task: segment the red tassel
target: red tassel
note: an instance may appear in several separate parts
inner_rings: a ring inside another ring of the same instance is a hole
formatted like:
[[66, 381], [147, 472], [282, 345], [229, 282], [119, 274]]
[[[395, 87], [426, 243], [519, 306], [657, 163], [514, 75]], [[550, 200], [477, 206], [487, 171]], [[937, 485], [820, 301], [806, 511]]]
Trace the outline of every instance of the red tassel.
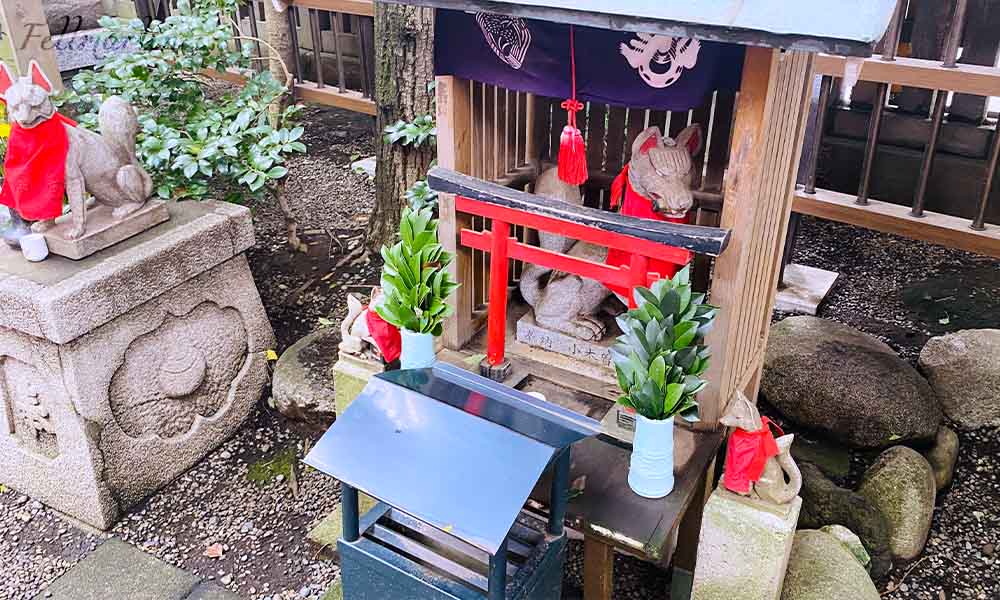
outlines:
[[572, 96], [560, 105], [568, 112], [568, 122], [561, 133], [560, 147], [558, 159], [558, 175], [561, 180], [571, 185], [582, 185], [588, 178], [587, 154], [584, 140], [581, 132], [576, 126], [576, 114], [585, 107], [576, 97], [575, 33], [571, 25], [570, 30], [571, 60]]
[[587, 154], [583, 137], [579, 129], [568, 124], [563, 130], [561, 136], [558, 163], [558, 175], [561, 180], [571, 185], [581, 185], [588, 180]]

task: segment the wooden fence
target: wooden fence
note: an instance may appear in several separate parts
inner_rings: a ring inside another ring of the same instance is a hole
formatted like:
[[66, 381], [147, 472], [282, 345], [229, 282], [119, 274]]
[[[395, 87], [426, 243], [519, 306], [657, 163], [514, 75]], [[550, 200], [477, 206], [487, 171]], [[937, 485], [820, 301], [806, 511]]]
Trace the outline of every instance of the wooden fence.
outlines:
[[880, 46], [881, 54], [864, 61], [849, 104], [837, 101], [846, 64], [843, 58], [820, 55], [815, 66], [820, 79], [813, 138], [807, 142], [803, 171], [794, 202], [794, 211], [994, 256], [1000, 258], [1000, 185], [993, 185], [1000, 155], [995, 106], [1000, 93], [1000, 69], [996, 68], [1000, 43], [1000, 0], [901, 0], [894, 20]]
[[[296, 97], [306, 101], [345, 109], [375, 116], [374, 0], [292, 0], [286, 13], [291, 30], [293, 44], [297, 49], [294, 68]], [[267, 36], [267, 23], [264, 17], [263, 2], [272, 0], [251, 0], [240, 7], [239, 14], [234, 16], [242, 35], [263, 39]], [[144, 19], [163, 19], [170, 15], [176, 4], [175, 0], [135, 0], [137, 14]], [[249, 42], [254, 57], [265, 57], [268, 51], [258, 43]], [[216, 74], [222, 78], [235, 79], [234, 74]]]

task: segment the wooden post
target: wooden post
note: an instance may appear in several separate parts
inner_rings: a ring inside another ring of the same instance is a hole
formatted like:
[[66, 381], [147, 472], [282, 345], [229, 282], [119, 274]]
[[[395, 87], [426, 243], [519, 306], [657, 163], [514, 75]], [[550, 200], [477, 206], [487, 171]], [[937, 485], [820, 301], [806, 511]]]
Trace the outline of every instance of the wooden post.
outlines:
[[611, 600], [613, 596], [614, 548], [592, 537], [585, 536], [584, 547], [584, 600]]
[[[471, 217], [455, 211], [455, 197], [451, 194], [439, 194], [439, 237], [443, 247], [456, 256], [454, 262], [449, 266], [451, 277], [462, 284], [448, 301], [455, 309], [455, 313], [445, 324], [443, 339], [445, 346], [453, 350], [460, 350], [474, 334], [472, 320], [474, 307], [473, 290], [473, 252], [459, 243], [459, 236], [462, 229], [472, 227]], [[472, 167], [472, 119], [470, 82], [450, 76], [442, 76], [436, 78], [438, 165], [470, 175]]]
[[509, 265], [508, 244], [510, 233], [510, 224], [494, 218], [492, 222], [490, 261], [490, 268], [491, 284], [489, 290], [488, 347], [487, 354], [488, 368], [495, 369], [502, 367], [505, 362], [505, 341], [506, 333], [508, 266]]
[[700, 429], [714, 429], [734, 392], [752, 385], [751, 398], [756, 396], [755, 378], [762, 364], [784, 242], [790, 216], [794, 186], [808, 112], [812, 75], [813, 54], [749, 47], [746, 54], [738, 108], [734, 125], [729, 172], [726, 183], [726, 200], [721, 217], [721, 227], [731, 229], [732, 236], [728, 249], [717, 259], [711, 291], [711, 302], [722, 307], [715, 326], [707, 341], [713, 352], [712, 365], [707, 376], [709, 385], [702, 397]]
[[3, 22], [3, 33], [8, 36], [13, 53], [17, 71], [21, 74], [27, 73], [27, 67], [31, 60], [36, 60], [50, 80], [57, 92], [62, 89], [62, 80], [56, 59], [53, 40], [49, 30], [42, 4], [39, 0], [0, 0], [0, 16]]

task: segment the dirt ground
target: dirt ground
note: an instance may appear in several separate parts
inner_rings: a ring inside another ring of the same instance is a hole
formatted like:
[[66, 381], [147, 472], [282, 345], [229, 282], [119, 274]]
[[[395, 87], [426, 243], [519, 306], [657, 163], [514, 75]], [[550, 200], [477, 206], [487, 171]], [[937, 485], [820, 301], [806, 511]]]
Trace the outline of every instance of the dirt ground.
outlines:
[[[280, 417], [263, 405], [238, 434], [175, 482], [136, 508], [109, 533], [171, 563], [212, 579], [249, 600], [287, 600], [319, 597], [338, 574], [323, 550], [305, 542], [305, 531], [337, 505], [338, 489], [329, 479], [297, 464], [318, 435]], [[372, 202], [373, 188], [366, 176], [350, 172], [350, 161], [371, 154], [371, 120], [339, 111], [309, 109], [306, 116], [309, 154], [294, 161], [287, 191], [307, 238], [315, 242], [312, 255], [293, 255], [285, 247], [282, 215], [271, 203], [253, 205], [258, 244], [248, 253], [252, 270], [278, 339], [279, 352], [318, 327], [340, 323], [347, 292], [365, 293], [378, 279], [378, 261], [344, 260], [356, 256]], [[795, 261], [840, 272], [842, 276], [820, 315], [842, 321], [882, 338], [912, 362], [928, 337], [961, 328], [995, 326], [1000, 322], [1000, 265], [997, 261], [832, 223], [805, 219]], [[899, 588], [885, 596], [894, 600], [1000, 599], [1000, 567], [994, 552], [1000, 541], [999, 431], [961, 432], [962, 447], [954, 485], [939, 496], [930, 542], [921, 560], [897, 567], [879, 589]], [[92, 550], [103, 535], [75, 527], [51, 510], [11, 489], [0, 494], [0, 600], [28, 600]], [[670, 576], [655, 567], [624, 557], [617, 557], [616, 599], [665, 599]], [[566, 598], [580, 597], [581, 545], [573, 543], [566, 572]], [[207, 548], [221, 543], [221, 558], [206, 557]]]

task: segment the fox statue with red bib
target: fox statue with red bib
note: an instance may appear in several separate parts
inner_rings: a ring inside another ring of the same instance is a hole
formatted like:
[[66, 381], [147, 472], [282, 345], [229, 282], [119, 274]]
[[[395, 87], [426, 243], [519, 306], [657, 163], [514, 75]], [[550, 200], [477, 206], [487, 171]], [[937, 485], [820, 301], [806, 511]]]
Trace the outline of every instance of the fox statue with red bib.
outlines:
[[[700, 125], [694, 124], [681, 131], [675, 140], [664, 136], [658, 127], [649, 127], [633, 141], [631, 161], [615, 181], [612, 191], [612, 208], [621, 207], [621, 213], [631, 217], [686, 223], [693, 204], [691, 185], [694, 171], [692, 157], [701, 152], [703, 135]], [[587, 341], [602, 340], [607, 327], [598, 315], [612, 294], [626, 301], [631, 290], [605, 287], [602, 283], [576, 275], [559, 272], [536, 265], [528, 265], [521, 275], [520, 290], [526, 302], [533, 307], [535, 321], [539, 326]], [[629, 264], [631, 255], [625, 252], [540, 231], [540, 246], [545, 249], [598, 263], [620, 266]], [[584, 201], [579, 187], [565, 183], [558, 176], [556, 167], [542, 173], [535, 183], [536, 194], [580, 206]], [[690, 253], [683, 253], [688, 258], [681, 264], [658, 260], [650, 261], [649, 270], [653, 278], [671, 277], [690, 260]]]

